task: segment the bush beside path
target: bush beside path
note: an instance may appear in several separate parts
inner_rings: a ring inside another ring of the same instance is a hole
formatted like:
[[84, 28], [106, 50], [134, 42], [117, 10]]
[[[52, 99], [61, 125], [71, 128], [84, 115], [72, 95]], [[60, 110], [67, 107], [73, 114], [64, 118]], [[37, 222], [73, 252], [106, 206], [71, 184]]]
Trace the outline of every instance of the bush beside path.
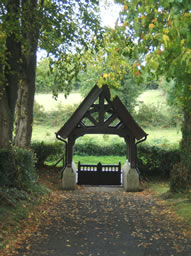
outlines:
[[7, 255], [22, 256], [26, 255], [35, 256], [64, 256], [62, 255], [71, 256], [77, 255], [92, 256], [100, 255], [105, 256], [119, 256], [123, 255], [134, 256], [153, 256], [157, 255], [174, 256], [189, 256], [191, 251], [191, 233], [188, 225], [176, 216], [176, 214], [172, 211], [160, 200], [155, 197], [148, 190], [137, 193], [126, 193], [120, 188], [86, 187], [79, 187], [74, 191], [65, 191], [57, 190], [54, 194], [54, 201], [49, 208], [45, 209], [46, 215], [41, 221], [40, 227], [30, 234], [30, 236], [23, 241], [13, 253], [7, 251]]

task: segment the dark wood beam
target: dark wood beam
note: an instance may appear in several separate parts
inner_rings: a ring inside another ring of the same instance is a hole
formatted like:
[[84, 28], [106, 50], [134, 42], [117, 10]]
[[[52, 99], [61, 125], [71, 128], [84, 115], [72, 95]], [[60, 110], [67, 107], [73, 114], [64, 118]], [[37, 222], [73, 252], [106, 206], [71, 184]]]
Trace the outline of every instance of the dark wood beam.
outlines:
[[102, 92], [99, 97], [99, 125], [103, 125], [104, 121], [104, 112], [105, 114], [104, 109], [104, 96], [103, 92]]
[[93, 118], [89, 112], [88, 111], [85, 115], [85, 117], [87, 117], [96, 127], [98, 125], [97, 121]]
[[84, 135], [85, 134], [111, 134], [118, 135], [122, 137], [130, 136], [130, 134], [127, 134], [127, 133], [126, 129], [117, 129], [113, 127], [107, 127], [101, 126], [103, 127], [92, 127], [80, 128], [76, 127], [73, 131], [72, 134], [74, 134], [76, 138]]
[[105, 126], [109, 126], [117, 117], [117, 115], [115, 113], [111, 115], [104, 123]]

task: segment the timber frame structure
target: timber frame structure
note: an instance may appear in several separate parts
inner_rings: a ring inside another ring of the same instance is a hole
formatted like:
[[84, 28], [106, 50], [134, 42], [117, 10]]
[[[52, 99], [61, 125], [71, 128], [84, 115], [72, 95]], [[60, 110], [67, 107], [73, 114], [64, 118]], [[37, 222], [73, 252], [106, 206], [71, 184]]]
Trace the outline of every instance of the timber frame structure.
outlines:
[[[132, 168], [136, 168], [136, 161], [137, 155], [136, 144], [137, 144], [147, 139], [147, 135], [141, 127], [135, 121], [121, 101], [117, 95], [113, 100], [111, 97], [109, 89], [107, 85], [103, 85], [100, 89], [97, 85], [95, 85], [70, 118], [56, 134], [57, 139], [61, 140], [65, 142], [67, 147], [66, 162], [67, 168], [72, 166], [73, 151], [73, 147], [77, 138], [86, 134], [114, 134], [124, 138], [127, 146], [127, 152], [126, 157], [130, 163]], [[64, 141], [68, 138], [68, 142]]]

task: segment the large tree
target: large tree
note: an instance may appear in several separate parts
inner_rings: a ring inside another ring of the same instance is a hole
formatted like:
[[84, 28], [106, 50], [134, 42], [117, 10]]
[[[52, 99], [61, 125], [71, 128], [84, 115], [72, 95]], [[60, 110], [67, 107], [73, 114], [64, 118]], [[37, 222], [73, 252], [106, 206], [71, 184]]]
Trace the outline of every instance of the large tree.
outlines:
[[57, 0], [4, 0], [0, 2], [0, 25], [1, 45], [0, 56], [1, 60], [0, 73], [1, 78], [0, 97], [0, 130], [1, 136], [0, 143], [0, 147], [7, 147], [12, 139], [12, 135], [16, 100], [17, 100], [16, 130], [15, 145], [23, 147], [29, 147], [31, 139], [33, 115], [33, 107], [35, 88], [36, 56], [38, 44], [43, 49], [47, 50], [50, 60], [50, 65], [58, 72], [55, 81], [55, 95], [57, 90], [68, 90], [69, 82], [85, 64], [80, 61], [84, 51], [90, 48], [95, 49], [98, 41], [101, 36], [99, 22], [97, 18], [97, 11], [98, 1], [94, 0], [82, 1], [67, 0], [69, 1]]
[[131, 49], [131, 54], [137, 61], [131, 66], [132, 73], [134, 72], [139, 79], [149, 80], [158, 79], [162, 76], [169, 80], [173, 79], [175, 83], [174, 90], [174, 101], [182, 108], [184, 115], [184, 119], [182, 127], [182, 140], [180, 145], [181, 153], [181, 163], [176, 168], [180, 174], [180, 180], [183, 175], [184, 177], [179, 185], [186, 188], [191, 182], [191, 4], [190, 0], [147, 0], [143, 1], [137, 0], [116, 0], [124, 6], [120, 17], [119, 27], [125, 29], [134, 45]]

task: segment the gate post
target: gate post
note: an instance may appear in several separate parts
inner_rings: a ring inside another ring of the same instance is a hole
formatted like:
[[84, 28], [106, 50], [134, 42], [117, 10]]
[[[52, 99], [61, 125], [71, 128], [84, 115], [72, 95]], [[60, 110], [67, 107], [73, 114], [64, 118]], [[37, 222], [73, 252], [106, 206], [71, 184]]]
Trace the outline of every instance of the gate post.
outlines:
[[102, 165], [100, 161], [97, 165], [97, 172], [101, 172], [102, 170]]

